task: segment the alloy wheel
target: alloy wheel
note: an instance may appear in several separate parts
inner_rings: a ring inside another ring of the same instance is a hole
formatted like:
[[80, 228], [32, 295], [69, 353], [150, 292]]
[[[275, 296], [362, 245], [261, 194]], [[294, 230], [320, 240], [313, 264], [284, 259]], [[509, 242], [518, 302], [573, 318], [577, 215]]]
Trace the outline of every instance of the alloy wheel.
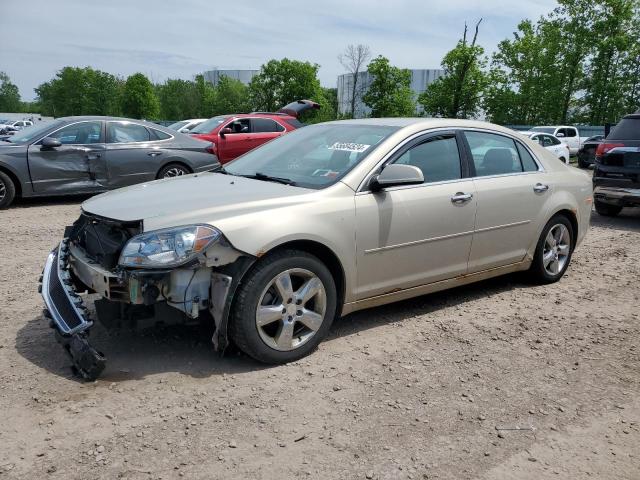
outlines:
[[571, 237], [568, 228], [563, 224], [555, 224], [549, 231], [546, 237], [544, 246], [542, 259], [544, 268], [547, 273], [552, 276], [556, 276], [562, 272], [568, 260], [571, 246]]
[[0, 203], [4, 200], [7, 194], [7, 189], [5, 183], [0, 178]]
[[165, 172], [163, 178], [169, 178], [186, 175], [185, 174], [187, 173], [182, 168], [178, 167], [172, 167]]
[[289, 351], [297, 349], [309, 341], [321, 327], [325, 316], [327, 303], [325, 286], [317, 275], [307, 269], [290, 269], [280, 273], [272, 279], [262, 293], [256, 309], [255, 321], [258, 332], [262, 340], [271, 348], [281, 351]]

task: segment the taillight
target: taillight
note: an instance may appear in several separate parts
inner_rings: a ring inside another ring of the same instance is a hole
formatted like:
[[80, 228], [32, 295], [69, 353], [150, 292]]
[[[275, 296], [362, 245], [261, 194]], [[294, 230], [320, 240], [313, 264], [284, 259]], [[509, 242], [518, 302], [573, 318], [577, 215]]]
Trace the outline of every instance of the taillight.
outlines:
[[603, 155], [611, 150], [615, 148], [622, 147], [626, 146], [625, 145], [621, 143], [600, 143], [597, 147], [596, 152], [596, 156], [599, 157]]

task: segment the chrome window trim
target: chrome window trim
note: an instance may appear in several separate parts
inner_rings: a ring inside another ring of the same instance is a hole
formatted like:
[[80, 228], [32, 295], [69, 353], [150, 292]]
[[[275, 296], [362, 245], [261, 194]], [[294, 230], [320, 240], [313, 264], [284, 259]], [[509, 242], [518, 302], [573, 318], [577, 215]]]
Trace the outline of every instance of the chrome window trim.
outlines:
[[[82, 123], [97, 122], [102, 123], [102, 120], [81, 120], [69, 123], [68, 123], [54, 130], [49, 132], [45, 135], [40, 138], [36, 141], [29, 145], [38, 145], [43, 139], [48, 137], [53, 134], [69, 126], [70, 126]], [[107, 143], [103, 140], [102, 142], [83, 144], [63, 144], [65, 145], [69, 145], [73, 146], [78, 145], [103, 145]], [[105, 138], [106, 136], [106, 130], [105, 132]], [[102, 131], [102, 125], [101, 128]]]
[[161, 140], [154, 140], [150, 139], [145, 141], [117, 142], [111, 142], [107, 141], [108, 132], [108, 128], [110, 123], [123, 123], [134, 124], [144, 128], [148, 130], [157, 130], [157, 129], [132, 121], [122, 120], [106, 120], [105, 123], [105, 145], [119, 145], [142, 144], [166, 142], [171, 140], [175, 138], [170, 134], [158, 130], [163, 133], [170, 135], [170, 138]]
[[287, 131], [286, 127], [276, 120], [274, 119], [256, 116], [252, 116], [250, 117], [232, 117], [226, 124], [219, 128], [218, 133], [218, 137], [220, 137], [220, 130], [221, 130], [237, 120], [241, 120], [248, 119], [246, 120], [259, 119], [263, 119], [270, 120], [274, 122], [280, 126], [284, 130], [276, 132], [252, 132], [244, 133], [244, 135], [250, 135], [264, 133], [286, 133]]
[[514, 172], [503, 174], [488, 176], [475, 176], [470, 178], [490, 178], [525, 174], [545, 172], [546, 171], [534, 152], [528, 146], [515, 136], [508, 133], [495, 131], [496, 130], [485, 129], [477, 127], [470, 127], [468, 128], [459, 128], [463, 133], [467, 131], [474, 131], [482, 133], [488, 133], [502, 136], [509, 138], [518, 143], [529, 152], [538, 167], [538, 171], [528, 172]]
[[[432, 133], [456, 131], [456, 127], [439, 127], [420, 131], [415, 133], [404, 139], [399, 143], [380, 160], [364, 177], [356, 189], [356, 194], [365, 193], [374, 193], [369, 191], [366, 186], [376, 171], [390, 159], [396, 153], [408, 143], [421, 136]], [[427, 185], [432, 185], [438, 183], [444, 183], [442, 182], [434, 182], [432, 183], [428, 183], [399, 187], [391, 187], [394, 188], [421, 187]], [[390, 191], [391, 189], [385, 189], [385, 191]], [[458, 181], [462, 179], [457, 179], [454, 181]]]

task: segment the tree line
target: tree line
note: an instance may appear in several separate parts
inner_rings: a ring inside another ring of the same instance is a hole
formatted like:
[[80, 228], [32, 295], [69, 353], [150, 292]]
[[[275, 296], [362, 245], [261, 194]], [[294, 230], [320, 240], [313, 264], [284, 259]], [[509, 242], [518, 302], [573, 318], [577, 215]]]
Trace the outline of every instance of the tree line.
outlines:
[[[93, 68], [65, 67], [52, 79], [36, 87], [37, 100], [31, 103], [21, 102], [18, 90], [6, 74], [0, 72], [0, 111], [38, 111], [44, 116], [94, 115], [120, 115], [136, 118], [172, 120], [213, 116], [232, 112], [273, 111], [294, 100], [305, 98], [316, 101], [324, 107], [307, 115], [306, 122], [316, 122], [354, 116], [358, 100], [368, 106], [373, 117], [416, 115], [416, 104], [420, 105], [425, 115], [440, 117], [473, 118], [484, 116], [490, 121], [502, 124], [581, 123], [598, 124], [617, 121], [621, 116], [640, 108], [640, 0], [559, 0], [556, 8], [536, 21], [524, 20], [518, 24], [513, 36], [502, 41], [491, 56], [486, 55], [479, 42], [481, 19], [470, 32], [466, 24], [460, 40], [444, 57], [441, 64], [447, 75], [431, 83], [417, 99], [410, 88], [411, 71], [393, 66], [383, 55], [372, 58], [368, 45], [349, 45], [338, 58], [347, 72], [352, 74], [346, 111], [338, 115], [337, 89], [322, 87], [317, 76], [319, 65], [287, 58], [266, 62], [248, 85], [224, 76], [215, 87], [198, 74], [193, 80], [171, 79], [155, 85], [141, 72], [125, 79]], [[360, 84], [360, 74], [366, 70], [373, 78], [367, 88]]]
[[513, 37], [503, 40], [490, 58], [484, 54], [483, 48], [476, 43], [480, 22], [476, 25], [474, 39], [468, 42], [466, 26], [462, 38], [444, 58], [442, 64], [448, 75], [432, 84], [419, 99], [427, 114], [446, 117], [471, 118], [483, 112], [489, 121], [502, 124], [585, 123], [595, 125], [617, 122], [622, 116], [640, 109], [640, 0], [559, 0], [556, 9], [536, 21], [524, 20], [519, 23]]

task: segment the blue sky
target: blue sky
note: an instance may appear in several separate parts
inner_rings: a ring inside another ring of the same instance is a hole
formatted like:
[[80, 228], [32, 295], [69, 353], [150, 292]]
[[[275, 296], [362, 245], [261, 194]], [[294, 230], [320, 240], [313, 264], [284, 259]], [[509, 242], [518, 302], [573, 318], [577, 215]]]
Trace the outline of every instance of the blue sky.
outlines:
[[0, 55], [0, 70], [6, 71], [19, 88], [24, 99], [34, 99], [33, 88], [52, 77], [63, 65], [89, 66], [122, 76], [141, 71], [157, 82], [170, 78], [191, 78], [196, 74], [212, 68], [256, 68], [269, 59], [287, 57], [321, 64], [319, 75], [323, 86], [335, 86], [336, 78], [343, 70], [337, 58], [347, 44], [368, 44], [373, 54], [387, 56], [394, 65], [410, 68], [437, 68], [445, 52], [453, 47], [462, 33], [465, 20], [471, 25], [483, 17], [478, 41], [490, 53], [501, 39], [511, 36], [522, 18], [536, 18], [551, 11], [557, 3], [550, 0], [509, 1], [351, 0], [306, 1], [302, 0], [221, 1], [213, 0], [184, 0], [169, 2], [145, 0], [28, 0], [6, 3], [0, 16], [0, 29], [3, 39]]

